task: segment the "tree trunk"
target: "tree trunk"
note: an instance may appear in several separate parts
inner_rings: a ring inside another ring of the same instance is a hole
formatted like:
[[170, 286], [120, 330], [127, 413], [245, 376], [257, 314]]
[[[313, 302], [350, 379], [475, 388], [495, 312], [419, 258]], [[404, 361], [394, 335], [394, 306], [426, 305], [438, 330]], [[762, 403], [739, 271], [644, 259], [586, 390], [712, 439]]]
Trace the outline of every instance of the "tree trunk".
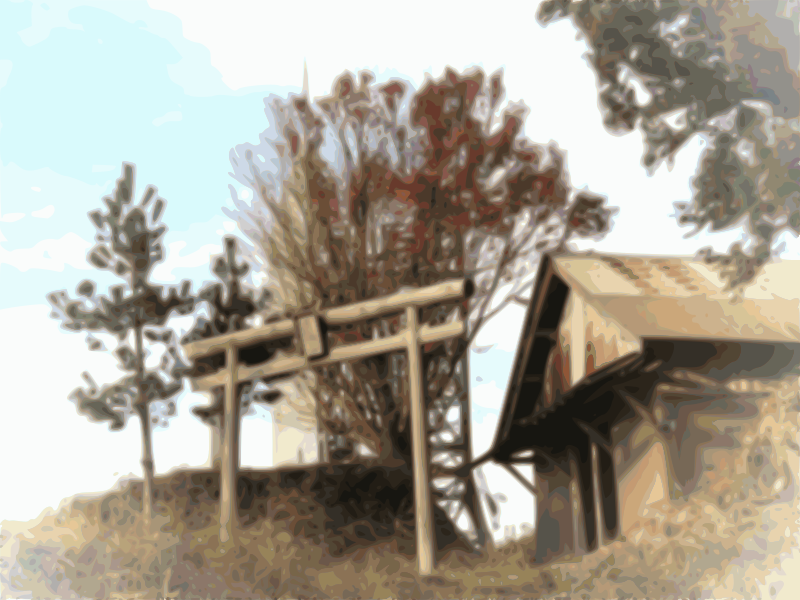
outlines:
[[143, 469], [144, 477], [142, 501], [142, 511], [146, 524], [150, 524], [152, 517], [153, 494], [154, 480], [154, 463], [152, 451], [152, 441], [148, 407], [145, 403], [136, 407], [138, 412], [141, 424], [142, 446], [142, 457], [141, 462]]
[[153, 458], [151, 428], [148, 404], [143, 392], [142, 385], [144, 370], [144, 360], [142, 344], [142, 329], [137, 320], [135, 327], [135, 349], [137, 365], [137, 379], [138, 399], [135, 407], [140, 419], [142, 440], [142, 457], [141, 462], [143, 469], [142, 513], [147, 527], [149, 527], [152, 521], [153, 490], [154, 484], [154, 462]]

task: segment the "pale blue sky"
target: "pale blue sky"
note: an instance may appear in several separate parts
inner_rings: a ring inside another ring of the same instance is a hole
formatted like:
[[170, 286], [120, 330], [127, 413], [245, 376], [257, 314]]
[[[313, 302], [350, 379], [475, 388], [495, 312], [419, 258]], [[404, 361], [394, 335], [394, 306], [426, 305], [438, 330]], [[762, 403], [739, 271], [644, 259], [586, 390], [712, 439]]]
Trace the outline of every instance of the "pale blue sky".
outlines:
[[[167, 201], [169, 258], [156, 274], [171, 283], [188, 276], [198, 284], [208, 276], [208, 256], [218, 251], [221, 234], [236, 229], [221, 210], [231, 199], [229, 151], [238, 143], [256, 143], [268, 124], [263, 110], [265, 97], [300, 91], [304, 58], [308, 61], [311, 95], [323, 95], [342, 70], [373, 69], [380, 80], [399, 75], [420, 86], [426, 73], [438, 76], [447, 63], [460, 70], [477, 64], [489, 72], [504, 67], [509, 100], [524, 100], [531, 109], [526, 132], [537, 143], [555, 140], [568, 152], [568, 167], [575, 187], [589, 186], [621, 208], [615, 231], [597, 249], [655, 254], [691, 254], [708, 243], [724, 249], [738, 232], [685, 240], [671, 215], [673, 202], [690, 198], [689, 180], [703, 144], [698, 139], [682, 152], [672, 172], [664, 167], [652, 178], [639, 167], [641, 140], [638, 134], [615, 138], [603, 130], [593, 76], [583, 57], [586, 48], [566, 21], [542, 30], [535, 22], [536, 3], [459, 3], [459, 11], [446, 3], [412, 2], [366, 12], [374, 4], [352, 3], [345, 12], [338, 3], [208, 3], [165, 0], [116, 2], [66, 0], [46, 3], [9, 1], [0, 6], [0, 329], [3, 339], [0, 385], [2, 456], [19, 455], [19, 460], [4, 460], [3, 481], [25, 482], [25, 496], [0, 495], [0, 519], [29, 519], [68, 495], [106, 489], [122, 474], [140, 474], [137, 423], [116, 434], [79, 416], [65, 397], [79, 382], [82, 369], [113, 378], [114, 367], [86, 351], [82, 336], [61, 333], [56, 322], [47, 319], [46, 292], [73, 287], [87, 275], [107, 283], [108, 277], [88, 269], [84, 258], [94, 233], [86, 214], [111, 190], [123, 160], [137, 163], [137, 190], [154, 183]], [[482, 337], [482, 344], [498, 344], [486, 354], [473, 354], [471, 370], [478, 438], [489, 446], [518, 336], [521, 312], [510, 311]], [[187, 410], [201, 398], [185, 395], [170, 429], [155, 433], [155, 453], [159, 473], [183, 464], [198, 465], [206, 460], [208, 432]], [[243, 463], [268, 465], [271, 449], [267, 420], [245, 419]], [[464, 35], [442, 36], [441, 22]], [[498, 475], [499, 487], [518, 485]], [[379, 22], [389, 22], [392, 35]]]

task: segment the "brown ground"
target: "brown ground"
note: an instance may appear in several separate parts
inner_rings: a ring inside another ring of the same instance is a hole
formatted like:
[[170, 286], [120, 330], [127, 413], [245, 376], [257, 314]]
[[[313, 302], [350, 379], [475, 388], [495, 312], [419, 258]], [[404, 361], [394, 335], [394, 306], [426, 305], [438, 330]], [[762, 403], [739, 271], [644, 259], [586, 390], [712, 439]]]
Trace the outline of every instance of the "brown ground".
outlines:
[[[242, 526], [230, 545], [219, 545], [216, 512], [217, 476], [209, 472], [179, 472], [158, 482], [158, 534], [147, 537], [138, 514], [141, 485], [133, 484], [97, 499], [78, 500], [33, 525], [4, 522], [0, 546], [0, 585], [6, 597], [13, 598], [26, 589], [35, 598], [156, 598], [166, 590], [168, 598], [451, 598], [482, 597], [662, 598], [787, 597], [788, 579], [767, 572], [777, 568], [796, 544], [800, 514], [796, 501], [798, 480], [798, 389], [796, 380], [770, 384], [756, 400], [759, 416], [743, 424], [736, 435], [740, 447], [714, 451], [714, 464], [701, 477], [695, 492], [686, 499], [652, 508], [627, 533], [627, 537], [587, 556], [567, 558], [545, 566], [529, 566], [530, 544], [515, 544], [478, 557], [450, 536], [433, 577], [422, 579], [414, 575], [412, 523], [408, 509], [408, 485], [404, 475], [360, 467], [335, 472], [319, 468], [308, 472], [244, 473], [242, 480]], [[355, 509], [366, 502], [367, 517]]]

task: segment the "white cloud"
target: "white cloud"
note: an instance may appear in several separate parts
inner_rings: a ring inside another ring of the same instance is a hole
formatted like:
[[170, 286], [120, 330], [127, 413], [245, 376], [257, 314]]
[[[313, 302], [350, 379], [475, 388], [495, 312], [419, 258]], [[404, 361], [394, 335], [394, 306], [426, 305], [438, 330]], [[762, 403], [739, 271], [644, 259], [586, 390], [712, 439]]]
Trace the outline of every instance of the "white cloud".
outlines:
[[241, 428], [241, 450], [240, 461], [243, 467], [254, 468], [261, 468], [273, 466], [273, 422], [270, 408], [262, 405], [254, 405], [254, 414], [242, 419]]
[[501, 408], [505, 394], [505, 389], [499, 387], [495, 381], [488, 382], [476, 385], [471, 388], [471, 401], [473, 405], [485, 408], [498, 410]]
[[[362, 27], [358, 37], [345, 39], [333, 49], [330, 44], [330, 31], [349, 31], [354, 25], [353, 15], [376, 14], [372, 3], [362, 2], [351, 3], [351, 10], [342, 12], [337, 3], [313, 5], [317, 18], [309, 21], [298, 3], [228, 3], [223, 6], [208, 4], [201, 10], [181, 0], [150, 0], [151, 8], [171, 12], [181, 19], [184, 37], [207, 46], [212, 64], [222, 75], [223, 81], [234, 90], [268, 83], [301, 86], [304, 56], [308, 57], [309, 81], [312, 94], [327, 93], [333, 80], [346, 68], [355, 71], [366, 66], [364, 48], [369, 48], [368, 64], [389, 66], [402, 72], [413, 74], [420, 84], [424, 70], [431, 68], [438, 76], [450, 59], [458, 69], [483, 60], [490, 71], [511, 59], [525, 67], [527, 79], [536, 80], [526, 72], [533, 70], [524, 57], [542, 52], [552, 52], [548, 45], [559, 34], [540, 33], [535, 23], [536, 3], [527, 2], [515, 9], [480, 11], [480, 19], [475, 19], [476, 9], [453, 11], [441, 3], [410, 0], [403, 11], [387, 8], [377, 14], [392, 21], [395, 31], [412, 32], [430, 42], [416, 49], [386, 42], [379, 28]], [[449, 21], [456, 29], [476, 33], [479, 29], [485, 43], [465, 46], [457, 52], [436, 34], [434, 23]], [[283, 50], [280, 61], [274, 61], [267, 70], [253, 68], [253, 63], [241, 57], [262, 55], [265, 50], [259, 23], [282, 23], [288, 25], [270, 28], [270, 40]], [[502, 32], [496, 39], [525, 39], [531, 42], [529, 53], [510, 53], [500, 51], [508, 44], [492, 43], [487, 32]], [[297, 45], [294, 33], [298, 26], [303, 28], [305, 43]], [[508, 10], [516, 10], [523, 17], [511, 21], [507, 19]], [[429, 17], [423, 24], [415, 17], [421, 10]], [[517, 96], [516, 90], [509, 90], [509, 96]], [[538, 31], [532, 36], [531, 25]], [[575, 39], [574, 32], [566, 40]]]
[[493, 443], [499, 420], [499, 415], [496, 413], [490, 413], [485, 415], [481, 420], [473, 420], [471, 425], [473, 437], [472, 442], [474, 456], [479, 456], [489, 450], [492, 443]]
[[49, 205], [49, 206], [31, 213], [31, 216], [37, 218], [45, 219], [49, 218], [53, 215], [55, 211], [55, 207], [53, 205]]
[[166, 282], [178, 281], [174, 270], [190, 269], [199, 267], [210, 264], [211, 256], [220, 253], [222, 249], [220, 244], [206, 244], [191, 253], [182, 256], [180, 252], [186, 248], [186, 242], [181, 241], [168, 244], [168, 250], [166, 260], [155, 267], [153, 274], [154, 279]]
[[179, 111], [170, 111], [162, 116], [155, 119], [151, 122], [156, 126], [160, 126], [168, 122], [177, 122], [182, 120], [182, 113]]
[[[70, 391], [83, 383], [79, 375], [87, 369], [97, 381], [110, 381], [119, 375], [113, 358], [103, 353], [89, 352], [81, 335], [69, 335], [59, 330], [58, 322], [48, 319], [49, 306], [37, 305], [0, 310], [0, 332], [15, 344], [0, 344], [0, 360], [12, 377], [0, 377], [0, 454], [18, 457], [12, 461], [5, 460], [3, 481], [26, 493], [0, 494], [0, 516], [9, 519], [31, 519], [48, 505], [56, 508], [60, 500], [73, 494], [107, 488], [114, 483], [113, 472], [139, 471], [136, 427], [112, 435], [104, 426], [92, 423], [76, 414], [75, 406], [67, 398]], [[42, 369], [46, 366], [47, 376], [42, 378]]]
[[91, 247], [90, 243], [74, 233], [69, 233], [59, 239], [49, 239], [41, 241], [31, 248], [16, 249], [11, 251], [0, 248], [0, 264], [8, 264], [23, 272], [33, 269], [39, 269], [53, 271], [62, 271], [66, 265], [83, 270], [91, 269], [86, 260], [86, 253]]
[[52, 29], [62, 27], [70, 29], [82, 30], [84, 26], [72, 23], [67, 15], [68, 10], [73, 7], [66, 5], [61, 7], [61, 3], [50, 3], [50, 6], [43, 3], [36, 3], [31, 6], [32, 20], [31, 26], [18, 32], [19, 37], [24, 44], [28, 46], [32, 46], [46, 39], [49, 35]]
[[512, 353], [516, 351], [524, 322], [525, 308], [516, 304], [509, 304], [484, 324], [476, 336], [474, 344], [477, 348], [493, 346], [492, 350], [499, 350]]
[[[209, 399], [202, 394], [190, 393], [181, 393], [176, 400], [177, 410], [176, 416], [170, 419], [166, 428], [156, 428], [153, 432], [153, 450], [156, 461], [156, 473], [167, 473], [182, 466], [195, 468], [206, 465], [209, 459], [210, 443], [210, 429], [191, 413], [193, 407], [209, 405]], [[253, 442], [252, 438], [258, 439], [260, 432], [253, 432], [243, 427], [240, 433], [241, 441]], [[139, 429], [139, 422], [129, 424], [135, 429]], [[243, 425], [249, 420], [243, 419]], [[267, 442], [270, 448], [272, 442]]]
[[215, 233], [221, 236], [225, 236], [233, 232], [236, 236], [241, 234], [238, 224], [232, 221], [222, 221], [222, 228], [216, 229]]
[[[59, 224], [62, 231], [78, 231], [78, 227], [83, 228], [87, 223], [84, 210], [97, 207], [92, 198], [98, 198], [107, 192], [107, 184], [90, 185], [76, 178], [62, 175], [47, 167], [34, 170], [25, 170], [13, 162], [6, 164], [0, 164], [0, 197], [7, 202], [2, 206], [10, 213], [0, 217], [1, 222], [13, 222], [25, 216], [21, 211], [33, 207], [42, 206], [43, 202], [41, 190], [46, 190], [47, 198], [54, 205], [54, 209], [59, 213]], [[58, 190], [57, 194], [51, 190]], [[19, 212], [12, 214], [12, 210]]]
[[[536, 501], [533, 495], [504, 468], [490, 461], [482, 469], [487, 485], [492, 492], [501, 494], [505, 497], [505, 501], [501, 500], [498, 506], [499, 510], [498, 519], [499, 530], [493, 532], [494, 540], [501, 545], [511, 540], [506, 537], [509, 528], [513, 527], [515, 532], [512, 538], [520, 539], [522, 531], [529, 531], [533, 526], [536, 520]], [[520, 474], [530, 482], [533, 480], [533, 469], [529, 466], [520, 466]]]
[[[36, 517], [46, 506], [57, 507], [61, 500], [76, 494], [101, 492], [111, 488], [119, 478], [114, 473], [132, 473], [141, 478], [140, 456], [141, 450], [139, 422], [134, 418], [122, 432], [110, 432], [105, 424], [93, 423], [77, 413], [74, 404], [68, 401], [69, 392], [83, 383], [80, 374], [88, 370], [98, 383], [113, 382], [120, 374], [115, 359], [108, 353], [89, 351], [82, 336], [63, 332], [56, 321], [48, 318], [49, 306], [33, 305], [0, 310], [0, 330], [7, 339], [14, 340], [14, 344], [0, 344], [0, 361], [4, 372], [13, 373], [13, 377], [0, 377], [0, 455], [14, 458], [3, 463], [3, 482], [19, 493], [0, 494], [0, 519], [25, 520]], [[182, 464], [198, 467], [207, 461], [209, 431], [190, 411], [191, 406], [208, 403], [202, 396], [186, 393], [178, 398], [178, 414], [167, 429], [155, 429], [153, 436], [157, 473], [164, 473]], [[41, 376], [43, 365], [47, 370], [47, 377]]]

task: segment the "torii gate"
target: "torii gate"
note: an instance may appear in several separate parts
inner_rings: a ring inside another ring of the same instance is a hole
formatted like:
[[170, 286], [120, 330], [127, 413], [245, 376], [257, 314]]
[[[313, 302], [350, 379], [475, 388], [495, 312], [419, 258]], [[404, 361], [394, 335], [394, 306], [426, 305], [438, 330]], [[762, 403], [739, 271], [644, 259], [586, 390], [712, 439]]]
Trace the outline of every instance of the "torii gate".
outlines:
[[[220, 507], [221, 540], [224, 544], [231, 539], [237, 516], [236, 487], [239, 464], [239, 434], [240, 420], [237, 388], [240, 383], [257, 380], [273, 380], [294, 375], [302, 370], [404, 350], [408, 355], [413, 474], [418, 570], [421, 575], [431, 574], [434, 563], [434, 536], [425, 414], [421, 346], [461, 336], [466, 332], [465, 319], [460, 315], [441, 325], [420, 324], [420, 309], [433, 305], [467, 299], [473, 294], [474, 286], [469, 279], [452, 279], [430, 286], [400, 290], [383, 298], [364, 301], [266, 324], [262, 326], [184, 344], [185, 355], [196, 364], [191, 387], [196, 391], [207, 391], [224, 387]], [[394, 334], [365, 341], [338, 344], [332, 348], [327, 347], [327, 326], [347, 326], [356, 322], [388, 315], [394, 313], [405, 315], [405, 325]], [[241, 350], [254, 350], [262, 353], [264, 359], [256, 364], [242, 364]], [[294, 339], [294, 350], [280, 357], [275, 351], [281, 340]]]

